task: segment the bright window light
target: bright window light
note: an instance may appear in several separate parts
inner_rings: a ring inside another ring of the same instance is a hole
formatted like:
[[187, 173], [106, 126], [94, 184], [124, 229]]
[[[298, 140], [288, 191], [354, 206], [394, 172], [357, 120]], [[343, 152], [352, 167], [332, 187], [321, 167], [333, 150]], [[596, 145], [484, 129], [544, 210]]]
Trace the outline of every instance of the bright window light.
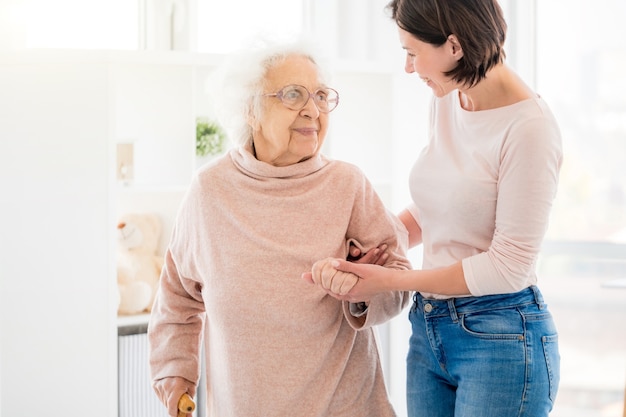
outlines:
[[198, 51], [212, 53], [227, 53], [241, 48], [250, 42], [252, 36], [261, 36], [281, 40], [297, 36], [304, 31], [303, 19], [304, 13], [303, 1], [286, 0], [240, 1], [219, 2], [208, 0], [198, 0], [198, 16], [197, 21], [198, 43]]
[[21, 28], [21, 47], [30, 48], [66, 48], [89, 49], [137, 49], [138, 39], [138, 3], [126, 0], [109, 0], [105, 2], [94, 0], [22, 0], [14, 7], [14, 27]]

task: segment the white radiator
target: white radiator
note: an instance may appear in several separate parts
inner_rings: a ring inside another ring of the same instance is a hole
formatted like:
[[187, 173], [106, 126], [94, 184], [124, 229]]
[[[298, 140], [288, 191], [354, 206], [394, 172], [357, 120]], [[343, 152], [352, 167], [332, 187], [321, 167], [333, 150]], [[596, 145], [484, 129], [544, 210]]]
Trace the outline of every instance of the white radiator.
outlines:
[[[157, 397], [151, 386], [148, 357], [147, 325], [143, 324], [122, 327], [118, 328], [118, 417], [168, 417], [167, 410]], [[196, 401], [197, 406], [193, 417], [203, 417], [204, 411], [199, 397]], [[199, 386], [202, 387], [202, 379]]]

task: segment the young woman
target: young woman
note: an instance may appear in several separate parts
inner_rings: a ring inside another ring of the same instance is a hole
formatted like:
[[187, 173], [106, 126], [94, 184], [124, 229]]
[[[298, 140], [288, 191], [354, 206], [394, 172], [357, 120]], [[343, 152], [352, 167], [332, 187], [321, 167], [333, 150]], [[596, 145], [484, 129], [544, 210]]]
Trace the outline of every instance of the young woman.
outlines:
[[428, 144], [421, 152], [409, 176], [413, 204], [399, 215], [409, 233], [409, 246], [424, 245], [422, 270], [403, 271], [384, 269], [374, 265], [351, 264], [338, 259], [321, 261], [313, 267], [312, 280], [326, 289], [332, 289], [334, 279], [346, 280], [345, 273], [352, 273], [361, 278], [346, 296], [336, 295], [342, 300], [367, 301], [383, 291], [416, 291], [409, 317], [413, 327], [407, 363], [407, 404], [409, 416], [450, 417], [546, 417], [553, 406], [559, 382], [559, 358], [556, 329], [537, 284], [536, 263], [555, 197], [562, 157], [562, 145], [558, 126], [546, 103], [506, 64], [503, 47], [507, 27], [497, 0], [393, 0], [388, 6], [398, 28], [400, 43], [406, 53], [405, 72], [414, 73], [433, 90]]

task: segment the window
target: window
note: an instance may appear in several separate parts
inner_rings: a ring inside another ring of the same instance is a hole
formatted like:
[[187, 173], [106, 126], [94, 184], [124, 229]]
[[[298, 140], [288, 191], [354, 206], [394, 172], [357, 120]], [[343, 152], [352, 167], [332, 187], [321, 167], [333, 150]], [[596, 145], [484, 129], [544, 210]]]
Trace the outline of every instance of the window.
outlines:
[[137, 23], [138, 19], [138, 2], [123, 0], [93, 1], [77, 0], [3, 0], [0, 5], [0, 50], [3, 46], [10, 49], [27, 48], [66, 48], [89, 49], [123, 49], [128, 50], [137, 49], [138, 45]]
[[554, 417], [584, 416], [621, 417], [626, 373], [626, 289], [616, 286], [626, 278], [626, 169], [626, 86], [626, 49], [623, 44], [626, 34], [626, 27], [620, 18], [626, 14], [626, 4], [620, 0], [598, 0], [592, 4], [578, 0], [542, 0], [536, 2], [536, 89], [548, 101], [560, 124], [564, 146], [564, 157], [559, 190], [539, 270], [541, 286], [559, 327], [562, 362], [562, 381]]
[[218, 2], [206, 0], [199, 0], [197, 21], [198, 45], [198, 52], [221, 53], [231, 52], [240, 48], [250, 42], [250, 36], [260, 35], [281, 38], [296, 36], [306, 30], [303, 1], [283, 0], [247, 1], [238, 1]]

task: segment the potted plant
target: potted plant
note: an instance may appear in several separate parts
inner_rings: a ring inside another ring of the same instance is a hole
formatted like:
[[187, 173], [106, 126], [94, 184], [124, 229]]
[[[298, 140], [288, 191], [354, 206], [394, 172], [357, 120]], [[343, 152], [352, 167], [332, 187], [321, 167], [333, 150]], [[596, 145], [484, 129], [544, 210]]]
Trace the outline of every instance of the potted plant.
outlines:
[[226, 148], [226, 142], [227, 136], [225, 130], [216, 122], [207, 118], [198, 118], [196, 122], [196, 156], [203, 160], [209, 159], [224, 152]]

